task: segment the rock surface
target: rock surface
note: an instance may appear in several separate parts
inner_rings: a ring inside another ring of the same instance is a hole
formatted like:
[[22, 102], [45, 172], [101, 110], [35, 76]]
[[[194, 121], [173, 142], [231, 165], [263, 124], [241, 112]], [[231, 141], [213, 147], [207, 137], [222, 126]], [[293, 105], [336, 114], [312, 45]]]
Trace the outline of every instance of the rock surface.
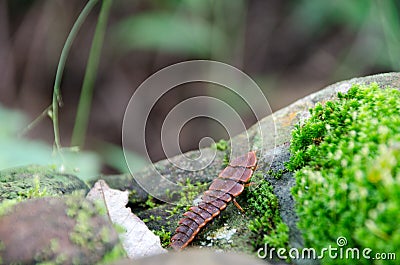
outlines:
[[2, 264], [34, 264], [45, 261], [57, 264], [92, 264], [98, 261], [118, 243], [118, 236], [111, 224], [104, 216], [100, 216], [94, 204], [80, 197], [66, 196], [62, 198], [44, 198], [27, 200], [3, 210], [3, 214], [0, 218], [0, 255]]
[[29, 196], [27, 193], [30, 189], [35, 189], [35, 185], [37, 185], [39, 190], [49, 196], [58, 196], [66, 194], [70, 194], [74, 191], [82, 191], [86, 192], [89, 190], [87, 185], [77, 177], [73, 175], [65, 174], [60, 173], [47, 167], [32, 165], [30, 166], [15, 168], [0, 171], [0, 202], [6, 199], [14, 199], [20, 197], [23, 199]]
[[[6, 264], [13, 263], [31, 264], [43, 261], [52, 261], [58, 264], [92, 264], [98, 262], [118, 244], [118, 235], [114, 230], [109, 219], [101, 215], [96, 205], [81, 197], [64, 196], [59, 198], [51, 198], [31, 199], [8, 207], [3, 203], [0, 208], [0, 261]], [[337, 92], [345, 92], [354, 84], [368, 84], [376, 81], [381, 87], [390, 86], [400, 89], [400, 73], [388, 73], [340, 82], [302, 99], [264, 119], [246, 131], [229, 141], [245, 150], [250, 139], [251, 148], [258, 151], [258, 171], [262, 173], [265, 180], [272, 184], [275, 194], [278, 198], [281, 217], [290, 229], [289, 235], [290, 247], [303, 247], [302, 236], [296, 225], [298, 219], [294, 210], [295, 203], [290, 192], [295, 182], [292, 173], [285, 170], [284, 165], [290, 158], [289, 147], [293, 127], [309, 116], [308, 110], [317, 103], [336, 98]], [[86, 184], [74, 176], [59, 173], [36, 166], [32, 166], [14, 170], [0, 171], [0, 202], [10, 199], [30, 197], [26, 192], [38, 188], [41, 192], [45, 189], [49, 196], [57, 196], [71, 193], [76, 190], [88, 191]], [[200, 232], [194, 241], [194, 245], [254, 254], [251, 235], [247, 226], [250, 216], [240, 213], [231, 203], [222, 214]], [[148, 219], [149, 228], [158, 230], [163, 226], [167, 232], [173, 232], [182, 213], [170, 212], [175, 206], [152, 200], [130, 174], [116, 176], [102, 176], [113, 189], [129, 190], [130, 205], [139, 217]], [[211, 148], [206, 148], [202, 150], [202, 161], [196, 161], [201, 164], [217, 153], [212, 163], [202, 170], [182, 170], [167, 160], [155, 163], [154, 167], [169, 180], [185, 184], [188, 178], [191, 183], [200, 182], [209, 182], [214, 179], [223, 167], [225, 157], [229, 154], [229, 149], [225, 151], [217, 151]], [[139, 260], [137, 264], [214, 264], [236, 264], [242, 257], [231, 255], [199, 254], [191, 254], [166, 255]], [[154, 171], [149, 168], [135, 174], [151, 179]], [[155, 188], [156, 195], [166, 196], [165, 186], [160, 185]], [[127, 192], [125, 192], [122, 206], [118, 206], [122, 214], [128, 210], [125, 206]], [[239, 204], [246, 208], [245, 191], [238, 199]], [[177, 164], [187, 160], [180, 155], [171, 159]], [[199, 150], [184, 154], [190, 157], [199, 157]], [[135, 264], [129, 259], [115, 264]], [[186, 168], [199, 168], [196, 164], [188, 164]], [[253, 260], [254, 264], [258, 264], [260, 260]], [[264, 136], [259, 135], [260, 127]], [[241, 264], [251, 264], [244, 260]]]
[[[297, 217], [294, 211], [294, 201], [289, 190], [294, 184], [292, 173], [286, 172], [278, 179], [267, 172], [278, 172], [284, 168], [284, 163], [288, 161], [290, 156], [289, 147], [291, 136], [291, 132], [295, 125], [308, 117], [309, 111], [316, 103], [334, 99], [338, 92], [345, 92], [354, 84], [368, 84], [374, 82], [383, 87], [389, 86], [400, 89], [400, 73], [386, 73], [343, 81], [329, 86], [290, 105], [261, 120], [260, 125], [264, 134], [275, 135], [275, 149], [264, 145], [264, 151], [259, 158], [258, 169], [264, 172], [265, 179], [271, 183], [279, 200], [281, 215], [283, 220], [290, 227], [290, 247], [301, 247], [303, 243], [301, 233], [296, 227]], [[205, 169], [198, 171], [183, 171], [166, 160], [154, 164], [161, 174], [182, 183], [188, 178], [194, 181], [209, 182], [216, 177], [223, 167], [223, 159], [226, 152], [218, 151], [214, 161]], [[130, 175], [116, 176], [104, 177], [111, 187], [119, 189], [130, 188], [133, 207], [147, 199], [146, 194]], [[180, 216], [172, 216], [167, 223], [165, 219], [165, 210], [169, 209], [168, 205], [161, 205], [160, 207], [138, 212], [138, 216], [145, 217], [153, 215], [163, 217], [162, 221], [148, 222], [149, 227], [155, 229], [164, 226], [172, 231], [175, 223]], [[207, 228], [211, 233], [222, 225], [228, 223], [239, 231], [239, 236], [243, 236], [240, 232], [240, 226], [244, 226], [245, 222], [238, 222], [239, 216], [236, 210], [229, 206], [224, 214], [226, 218], [221, 222], [216, 221]], [[238, 145], [246, 144], [246, 134], [253, 140], [252, 146], [256, 148], [257, 124], [230, 140]], [[235, 237], [237, 244], [251, 245], [251, 239], [241, 240]], [[194, 244], [199, 244], [206, 237], [206, 233], [200, 233]], [[202, 149], [205, 158], [214, 153], [210, 148]], [[151, 170], [146, 170], [134, 174], [151, 177]], [[200, 151], [192, 151], [184, 155], [197, 157]], [[241, 250], [247, 246], [238, 246], [235, 250]], [[176, 161], [180, 161], [180, 156], [172, 158]], [[276, 134], [271, 126], [274, 121]], [[121, 187], [121, 178], [125, 181]], [[264, 140], [263, 144], [271, 145]]]

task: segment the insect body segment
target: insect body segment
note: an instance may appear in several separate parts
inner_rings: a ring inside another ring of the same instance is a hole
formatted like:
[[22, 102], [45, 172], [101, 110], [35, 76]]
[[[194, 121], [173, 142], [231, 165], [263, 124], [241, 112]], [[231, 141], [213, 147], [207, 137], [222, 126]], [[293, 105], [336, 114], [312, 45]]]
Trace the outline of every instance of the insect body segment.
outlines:
[[234, 199], [243, 192], [245, 185], [250, 179], [257, 164], [257, 159], [254, 151], [232, 160], [228, 166], [224, 169], [212, 183], [207, 191], [203, 194], [201, 202], [196, 206], [192, 206], [188, 211], [183, 214], [184, 216], [179, 222], [179, 227], [175, 230], [175, 234], [171, 239], [171, 246], [176, 250], [180, 250], [186, 247], [194, 238], [198, 233], [207, 223], [220, 214], [220, 212], [226, 208], [228, 203], [233, 200], [238, 207], [238, 208], [242, 210], [238, 205]]

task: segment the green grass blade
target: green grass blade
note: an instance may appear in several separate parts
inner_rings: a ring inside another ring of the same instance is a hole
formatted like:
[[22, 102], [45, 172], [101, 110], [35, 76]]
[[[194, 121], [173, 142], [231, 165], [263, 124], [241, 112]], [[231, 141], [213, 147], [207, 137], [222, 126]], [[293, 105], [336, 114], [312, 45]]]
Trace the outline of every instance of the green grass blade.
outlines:
[[108, 15], [112, 4], [112, 0], [103, 0], [102, 6], [100, 12], [93, 39], [92, 45], [89, 56], [85, 74], [81, 92], [73, 133], [71, 143], [72, 146], [82, 146], [85, 140], [85, 136], [87, 128], [92, 98], [94, 84], [96, 77], [98, 67], [100, 58], [101, 50], [103, 44], [105, 32], [107, 24]]
[[57, 69], [53, 91], [52, 106], [52, 113], [51, 117], [53, 122], [54, 138], [55, 145], [58, 151], [61, 148], [60, 141], [58, 121], [58, 107], [61, 106], [62, 102], [61, 98], [60, 87], [62, 76], [67, 58], [71, 47], [74, 40], [81, 26], [92, 9], [99, 0], [89, 0], [88, 2], [78, 17], [73, 26], [67, 38], [61, 53], [60, 58]]

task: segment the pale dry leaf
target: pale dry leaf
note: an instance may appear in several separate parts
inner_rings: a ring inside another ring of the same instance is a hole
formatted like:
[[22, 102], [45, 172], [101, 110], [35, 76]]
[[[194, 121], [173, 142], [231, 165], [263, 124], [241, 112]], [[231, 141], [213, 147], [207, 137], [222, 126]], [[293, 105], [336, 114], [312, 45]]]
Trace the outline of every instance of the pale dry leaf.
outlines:
[[143, 221], [131, 212], [130, 208], [126, 208], [129, 192], [112, 189], [108, 186], [104, 180], [98, 180], [87, 195], [87, 199], [94, 201], [97, 200], [104, 203], [111, 221], [115, 224], [124, 228], [126, 232], [121, 234], [120, 237], [122, 244], [129, 258], [136, 259], [148, 256], [155, 255], [167, 252], [166, 250], [161, 247], [160, 238], [150, 231]]

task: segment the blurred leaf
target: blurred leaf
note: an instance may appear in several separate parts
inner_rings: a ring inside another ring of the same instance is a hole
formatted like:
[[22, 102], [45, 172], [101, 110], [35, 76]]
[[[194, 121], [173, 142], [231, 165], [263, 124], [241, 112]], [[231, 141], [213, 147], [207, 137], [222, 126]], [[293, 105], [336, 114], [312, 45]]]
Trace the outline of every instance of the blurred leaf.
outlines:
[[209, 0], [197, 1], [199, 0], [167, 0], [169, 1], [161, 0], [151, 0], [148, 2], [151, 2], [153, 9], [160, 10], [164, 9], [173, 11], [179, 9], [184, 10], [190, 12], [194, 12], [197, 14], [205, 14], [210, 12], [210, 6], [213, 3]]
[[346, 25], [354, 30], [359, 28], [368, 18], [370, 14], [371, 4], [372, 4], [370, 0], [349, 1], [345, 0], [332, 1], [306, 0], [296, 2], [296, 6], [294, 8], [294, 16], [296, 25], [302, 26], [305, 30], [307, 32], [311, 34], [328, 30], [330, 27], [338, 25]]
[[209, 55], [212, 49], [219, 50], [226, 45], [225, 37], [221, 31], [217, 28], [213, 28], [213, 25], [204, 20], [197, 18], [189, 17], [179, 14], [174, 16], [169, 13], [161, 12], [152, 12], [134, 16], [123, 20], [113, 28], [116, 42], [124, 48], [129, 49], [141, 48], [142, 49], [158, 49], [163, 51], [179, 53], [184, 53], [201, 56]]
[[134, 165], [134, 168], [131, 168], [132, 172], [137, 172], [144, 168], [148, 163], [142, 156], [132, 151], [125, 150], [126, 158], [125, 158], [122, 148], [116, 145], [104, 142], [102, 142], [97, 145], [101, 147], [97, 150], [105, 164], [106, 164], [117, 170], [121, 173], [128, 173], [130, 172], [126, 162], [127, 158], [130, 162], [131, 160], [130, 165]]
[[51, 165], [66, 173], [70, 173], [79, 176], [82, 180], [86, 180], [99, 174], [100, 168], [100, 161], [97, 155], [89, 152], [75, 151], [71, 149], [62, 149], [60, 153], [53, 152], [53, 147], [41, 141], [27, 139], [17, 136], [20, 131], [27, 125], [26, 120], [22, 113], [6, 109], [0, 106], [0, 118], [3, 124], [0, 128], [0, 170], [8, 168], [22, 166], [31, 164], [46, 165]]
[[27, 123], [27, 119], [25, 118], [23, 114], [17, 111], [4, 108], [0, 105], [0, 120], [2, 124], [0, 130], [0, 139], [6, 137], [12, 136], [17, 134], [25, 127]]
[[375, 3], [377, 11], [379, 9], [379, 17], [382, 27], [384, 34], [387, 47], [386, 51], [387, 51], [389, 61], [388, 65], [391, 65], [392, 69], [400, 70], [400, 62], [399, 64], [400, 52], [399, 48], [400, 46], [400, 18], [399, 9], [396, 5], [397, 2], [388, 0], [386, 1], [378, 1]]

